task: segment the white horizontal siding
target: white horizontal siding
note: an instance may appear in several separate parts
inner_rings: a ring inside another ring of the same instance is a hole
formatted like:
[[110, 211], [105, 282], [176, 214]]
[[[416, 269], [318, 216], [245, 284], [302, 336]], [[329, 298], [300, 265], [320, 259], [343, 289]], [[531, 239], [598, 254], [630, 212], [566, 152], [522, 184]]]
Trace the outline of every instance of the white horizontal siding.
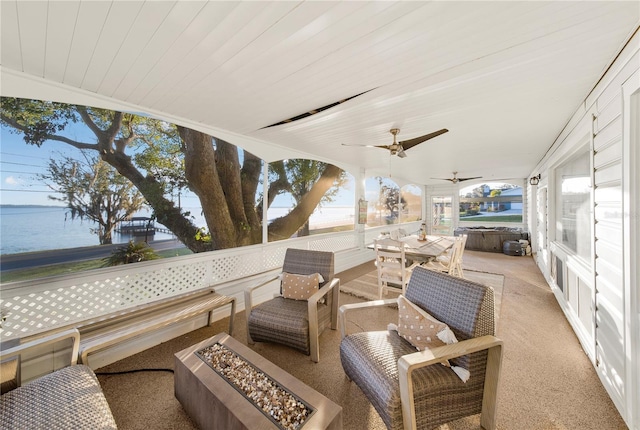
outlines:
[[609, 102], [605, 104], [599, 103], [597, 107], [598, 111], [597, 117], [595, 121], [595, 129], [599, 131], [603, 129], [617, 118], [621, 117], [622, 95], [619, 91]]
[[[618, 197], [622, 194], [621, 182], [616, 184], [611, 184], [606, 187], [598, 187], [595, 189], [594, 196], [596, 202], [598, 206], [606, 207], [607, 205], [611, 206], [615, 206], [621, 209], [621, 203]], [[597, 213], [596, 215], [596, 219], [601, 219]]]
[[[605, 300], [607, 304], [613, 306], [616, 310], [624, 308], [623, 292], [620, 286], [622, 283], [622, 272], [617, 268], [604, 262], [597, 263], [596, 272], [600, 278], [598, 282], [598, 307], [602, 305], [602, 300]], [[622, 317], [621, 313], [616, 311], [612, 314]]]
[[596, 186], [600, 184], [605, 184], [614, 182], [618, 182], [621, 180], [622, 172], [622, 167], [621, 163], [617, 162], [612, 164], [599, 168], [595, 170], [595, 178]]
[[[587, 100], [587, 105], [598, 103], [601, 106], [608, 104], [610, 101], [618, 96], [621, 90], [621, 85], [634, 73], [638, 70], [638, 65], [640, 54], [637, 49], [637, 45], [634, 47], [631, 43], [626, 47], [630, 50], [635, 49], [636, 52], [623, 63], [620, 63], [619, 70], [617, 73], [612, 73], [610, 81], [601, 81], [599, 85], [603, 86], [602, 92], [598, 93], [598, 87]], [[610, 71], [616, 71], [617, 63]], [[594, 98], [595, 94], [598, 96]]]
[[622, 120], [619, 115], [616, 119], [609, 123], [603, 128], [599, 130], [597, 134], [594, 138], [594, 148], [596, 152], [602, 149], [607, 146], [610, 146], [613, 142], [621, 140], [622, 128]]
[[597, 223], [595, 227], [595, 231], [596, 237], [600, 237], [604, 238], [606, 237], [608, 241], [615, 243], [622, 243], [622, 238], [621, 223], [617, 222], [612, 222], [602, 221]]
[[[624, 404], [624, 399], [627, 394], [624, 383], [625, 367], [625, 348], [624, 341], [625, 331], [623, 267], [623, 193], [621, 185], [623, 177], [622, 162], [622, 99], [620, 83], [623, 78], [618, 76], [603, 91], [602, 95], [596, 101], [594, 107], [596, 111], [593, 123], [594, 135], [594, 182], [596, 189], [594, 193], [595, 248], [596, 318], [596, 362], [602, 378], [609, 383], [609, 391], [613, 400], [619, 407]], [[623, 68], [626, 74], [629, 69]]]
[[[597, 260], [602, 259], [608, 263], [613, 265], [617, 265], [618, 267], [622, 267], [623, 261], [622, 254], [622, 245], [619, 243], [615, 243], [607, 238], [601, 238], [597, 240], [595, 248], [596, 260], [596, 267], [597, 265]], [[598, 283], [598, 279], [596, 276], [596, 286]]]
[[622, 149], [620, 144], [614, 144], [607, 146], [603, 147], [600, 151], [595, 152], [594, 159], [594, 168], [599, 169], [606, 165], [615, 163], [620, 163], [622, 156]]

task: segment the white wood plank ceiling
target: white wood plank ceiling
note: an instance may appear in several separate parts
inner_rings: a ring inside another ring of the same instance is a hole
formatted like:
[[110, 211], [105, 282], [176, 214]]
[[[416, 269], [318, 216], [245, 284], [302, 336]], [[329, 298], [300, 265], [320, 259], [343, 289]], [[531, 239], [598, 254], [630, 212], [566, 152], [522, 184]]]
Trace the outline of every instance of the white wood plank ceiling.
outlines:
[[[384, 172], [419, 184], [440, 183], [431, 177], [446, 178], [455, 170], [462, 176], [482, 176], [487, 179], [525, 178], [550, 146], [640, 22], [640, 8], [635, 1], [569, 2], [340, 2], [318, 1], [301, 2], [99, 1], [1, 1], [1, 62], [3, 79], [10, 74], [35, 77], [57, 88], [85, 91], [148, 112], [178, 118], [304, 152], [339, 165]], [[401, 142], [445, 127], [451, 131], [407, 151], [407, 158], [391, 157], [387, 150], [342, 145], [386, 145], [392, 143], [391, 128], [398, 128]], [[364, 92], [360, 96], [305, 119], [269, 128], [264, 127]], [[3, 96], [33, 95], [21, 85], [2, 86]], [[270, 160], [267, 144], [259, 155]]]

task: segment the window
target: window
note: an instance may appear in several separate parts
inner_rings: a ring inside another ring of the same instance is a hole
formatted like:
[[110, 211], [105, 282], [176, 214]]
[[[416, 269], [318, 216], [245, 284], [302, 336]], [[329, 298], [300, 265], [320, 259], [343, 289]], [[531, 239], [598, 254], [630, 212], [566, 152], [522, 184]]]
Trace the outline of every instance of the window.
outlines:
[[405, 186], [400, 189], [401, 202], [403, 202], [402, 207], [399, 213], [400, 221], [401, 223], [418, 221], [422, 219], [422, 193], [420, 187], [411, 184]]
[[591, 186], [589, 149], [585, 148], [555, 168], [556, 204], [556, 240], [561, 243], [581, 257], [588, 261], [591, 255]]
[[368, 203], [367, 212], [367, 219], [366, 226], [369, 227], [384, 225], [398, 224], [399, 220], [400, 204], [400, 188], [395, 182], [388, 178], [379, 177], [367, 178], [365, 182], [365, 187], [366, 199]]
[[[352, 175], [324, 162], [306, 159], [287, 159], [273, 162], [269, 164], [269, 201], [267, 215], [269, 227], [269, 241], [273, 241], [315, 234], [349, 230], [354, 230], [354, 202], [355, 198], [354, 179]], [[321, 187], [320, 180], [329, 168], [334, 171], [333, 184], [318, 201], [310, 202], [316, 206], [310, 206], [309, 200], [304, 198], [316, 186]], [[299, 212], [292, 213], [294, 209], [306, 213], [310, 213], [309, 217], [302, 221]]]
[[504, 224], [507, 223], [522, 223], [523, 194], [521, 186], [508, 183], [485, 183], [460, 189], [459, 218], [461, 222], [471, 221], [477, 224], [488, 223], [488, 222]]
[[372, 227], [384, 225], [390, 225], [418, 221], [422, 218], [422, 192], [419, 186], [413, 185], [407, 185], [401, 188], [392, 180], [388, 178], [378, 176], [365, 179], [365, 191], [367, 203], [367, 218], [366, 227]]

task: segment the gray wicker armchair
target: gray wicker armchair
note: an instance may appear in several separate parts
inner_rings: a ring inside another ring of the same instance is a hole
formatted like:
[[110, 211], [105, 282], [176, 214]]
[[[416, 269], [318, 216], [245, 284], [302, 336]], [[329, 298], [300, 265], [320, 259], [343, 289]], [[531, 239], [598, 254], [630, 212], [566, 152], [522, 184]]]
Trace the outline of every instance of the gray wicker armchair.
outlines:
[[272, 342], [284, 344], [311, 356], [314, 362], [319, 362], [319, 336], [325, 328], [331, 327], [334, 331], [337, 327], [337, 318], [339, 302], [339, 279], [334, 278], [334, 253], [328, 252], [297, 249], [289, 248], [286, 252], [282, 271], [293, 274], [308, 275], [319, 273], [324, 279], [318, 291], [307, 300], [296, 300], [279, 296], [254, 306], [252, 295], [257, 289], [273, 282], [276, 278], [245, 290], [245, 307], [247, 315], [247, 340], [250, 345], [256, 342]]
[[[394, 330], [345, 334], [346, 312], [359, 308], [367, 308], [395, 303], [394, 299], [345, 305], [340, 308], [340, 320], [342, 336], [340, 351], [342, 365], [347, 376], [358, 385], [383, 419], [388, 429], [429, 429], [460, 418], [481, 413], [481, 426], [486, 429], [495, 429], [496, 399], [502, 352], [502, 341], [495, 337], [493, 289], [480, 284], [416, 266], [406, 290], [406, 298], [451, 328], [460, 342], [419, 352]], [[446, 358], [453, 364], [469, 370], [470, 376], [465, 384], [453, 370], [440, 364]]]
[[[97, 377], [89, 367], [77, 364], [80, 335], [77, 329], [70, 329], [42, 337], [2, 351], [2, 376], [13, 380], [8, 384], [3, 384], [3, 392], [0, 398], [0, 428], [7, 430], [39, 429], [116, 430], [117, 426]], [[48, 373], [22, 385], [21, 370], [23, 354], [32, 362], [32, 368]], [[17, 364], [11, 375], [5, 375], [4, 366], [8, 362]], [[69, 351], [70, 360], [66, 367], [56, 368], [65, 365], [64, 358]], [[72, 340], [72, 345], [68, 347], [63, 345]], [[4, 388], [14, 388], [5, 393]]]

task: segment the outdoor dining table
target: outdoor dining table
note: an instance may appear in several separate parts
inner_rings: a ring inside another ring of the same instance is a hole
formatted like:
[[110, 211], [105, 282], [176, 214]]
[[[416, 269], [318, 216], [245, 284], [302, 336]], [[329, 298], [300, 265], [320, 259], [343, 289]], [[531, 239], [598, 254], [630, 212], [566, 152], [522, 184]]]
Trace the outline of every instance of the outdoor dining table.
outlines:
[[[455, 241], [455, 237], [451, 236], [441, 236], [427, 235], [425, 240], [420, 240], [417, 235], [410, 235], [397, 239], [404, 244], [405, 254], [408, 258], [416, 260], [427, 261], [434, 259], [445, 252], [452, 247]], [[374, 249], [374, 244], [373, 243], [368, 246], [369, 249]], [[383, 246], [383, 248], [392, 249], [396, 247]]]

